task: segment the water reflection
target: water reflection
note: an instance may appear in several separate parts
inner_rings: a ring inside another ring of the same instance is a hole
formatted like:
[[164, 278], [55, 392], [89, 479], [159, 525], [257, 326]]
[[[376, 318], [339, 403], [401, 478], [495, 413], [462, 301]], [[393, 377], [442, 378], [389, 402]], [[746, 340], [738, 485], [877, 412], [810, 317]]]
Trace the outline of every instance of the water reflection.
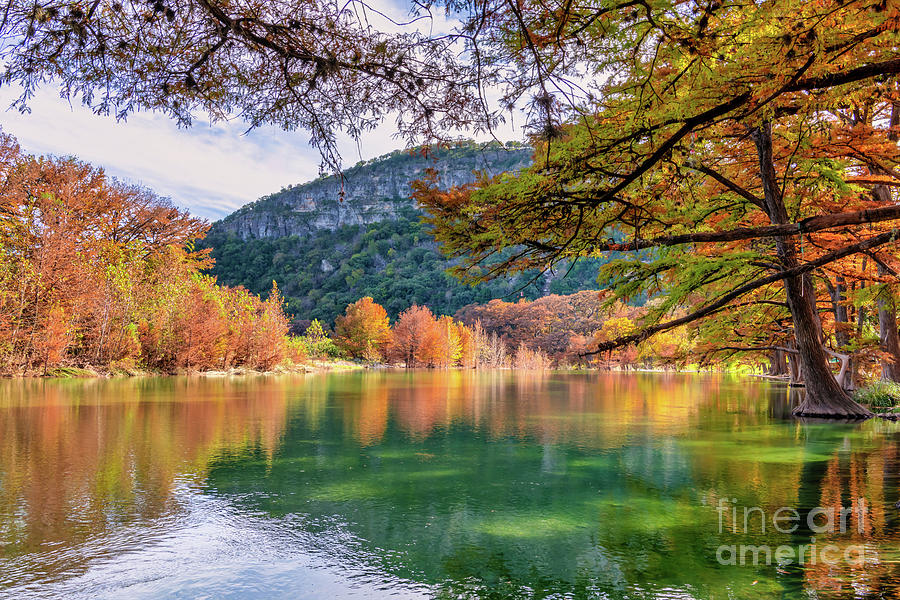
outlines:
[[[272, 455], [282, 435], [286, 421], [285, 389], [281, 386], [248, 386], [241, 382], [136, 379], [107, 381], [11, 381], [0, 384], [0, 557], [40, 557], [40, 573], [19, 573], [30, 581], [32, 577], [77, 569], [71, 552], [63, 551], [138, 524], [154, 523], [182, 510], [174, 493], [176, 480], [203, 480], [211, 461], [228, 453], [238, 453], [252, 447], [257, 454]], [[14, 582], [9, 568], [0, 570], [0, 584]]]
[[[878, 420], [861, 425], [801, 423], [787, 419], [792, 401], [786, 387], [741, 379], [679, 375], [566, 374], [443, 372], [370, 372], [289, 378], [2, 382], [0, 391], [0, 589], [86, 595], [144, 590], [148, 597], [172, 596], [185, 589], [220, 595], [242, 589], [241, 596], [354, 594], [380, 598], [386, 587], [414, 595], [493, 597], [781, 597], [816, 591], [820, 597], [879, 597], [900, 588], [897, 565], [898, 427]], [[745, 532], [727, 513], [721, 523], [716, 506], [755, 507], [769, 516], [780, 508], [858, 507], [860, 497], [868, 507], [865, 528], [845, 534], [817, 534], [803, 526], [790, 535], [754, 527]], [[721, 544], [803, 545], [812, 536], [841, 548], [863, 543], [872, 556], [868, 564], [724, 566], [715, 561]], [[255, 552], [234, 551], [251, 538]], [[141, 572], [153, 585], [133, 579]]]

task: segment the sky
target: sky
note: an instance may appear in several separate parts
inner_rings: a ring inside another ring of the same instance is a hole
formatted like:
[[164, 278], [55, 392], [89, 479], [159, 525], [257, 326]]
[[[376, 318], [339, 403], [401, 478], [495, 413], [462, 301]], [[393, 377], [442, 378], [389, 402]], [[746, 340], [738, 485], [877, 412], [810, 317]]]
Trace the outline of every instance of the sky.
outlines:
[[[79, 103], [60, 98], [54, 84], [48, 84], [29, 100], [30, 113], [22, 114], [15, 110], [6, 110], [19, 95], [19, 88], [0, 87], [0, 126], [4, 132], [15, 136], [25, 152], [33, 154], [72, 155], [105, 169], [112, 176], [150, 188], [195, 215], [212, 221], [223, 217], [243, 205], [287, 186], [315, 179], [319, 175], [320, 155], [309, 143], [309, 134], [303, 131], [286, 132], [268, 126], [247, 132], [247, 125], [239, 121], [211, 124], [198, 119], [190, 129], [179, 129], [168, 116], [144, 112], [130, 115], [125, 123], [112, 117], [97, 115]], [[348, 138], [341, 145], [341, 154], [346, 167], [404, 146], [404, 141], [394, 138], [393, 120], [389, 117], [382, 126], [366, 135], [358, 145]], [[401, 20], [404, 12], [392, 4], [393, 0], [379, 0], [370, 4]], [[453, 23], [440, 16], [431, 25], [435, 32], [448, 31]], [[520, 137], [509, 127], [498, 133], [503, 141]], [[386, 31], [393, 28], [390, 23], [377, 21], [373, 14], [372, 23]]]
[[[271, 127], [263, 127], [247, 132], [247, 126], [239, 121], [212, 124], [198, 120], [190, 129], [179, 129], [171, 119], [163, 115], [145, 112], [133, 114], [124, 123], [111, 116], [94, 115], [90, 109], [60, 98], [54, 87], [46, 86], [29, 101], [30, 114], [21, 114], [15, 110], [5, 110], [19, 94], [16, 88], [0, 88], [0, 125], [4, 132], [15, 136], [25, 152], [35, 154], [72, 155], [105, 169], [112, 176], [148, 187], [198, 216], [212, 220], [223, 217], [241, 206], [289, 185], [315, 179], [319, 174], [320, 155], [308, 142], [308, 133], [301, 131], [287, 132]], [[404, 144], [395, 138], [389, 120], [380, 128], [366, 135], [359, 147], [349, 138], [341, 146], [345, 166], [384, 154]]]

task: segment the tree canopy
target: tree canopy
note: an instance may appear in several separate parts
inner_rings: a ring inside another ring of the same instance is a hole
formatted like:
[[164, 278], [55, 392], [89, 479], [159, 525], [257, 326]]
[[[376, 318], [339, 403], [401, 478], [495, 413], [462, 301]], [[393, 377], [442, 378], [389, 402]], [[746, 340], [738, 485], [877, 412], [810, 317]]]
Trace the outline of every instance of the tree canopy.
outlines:
[[345, 314], [337, 317], [335, 329], [337, 337], [337, 342], [351, 357], [369, 360], [380, 360], [383, 356], [383, 350], [391, 340], [391, 333], [388, 316], [384, 308], [373, 301], [372, 297], [364, 297], [346, 307]]
[[288, 356], [287, 323], [280, 294], [274, 285], [265, 301], [242, 288], [218, 286], [215, 279], [200, 272], [211, 265], [207, 250], [195, 250], [194, 242], [203, 236], [208, 226], [147, 189], [131, 186], [107, 177], [103, 170], [71, 158], [37, 157], [23, 154], [14, 138], [0, 132], [0, 374], [52, 372], [58, 369], [92, 366], [111, 370], [145, 368], [169, 371], [180, 369], [221, 369], [235, 366], [270, 369]]
[[[420, 184], [417, 197], [432, 213], [438, 239], [453, 253], [470, 258], [461, 273], [475, 279], [615, 250], [653, 250], [612, 262], [604, 269], [619, 296], [665, 293], [666, 300], [639, 331], [599, 344], [602, 350], [646, 339], [649, 335], [705, 317], [739, 309], [746, 315], [747, 296], [777, 286], [790, 315], [808, 395], [797, 412], [809, 415], [865, 415], [842, 392], [829, 371], [811, 274], [856, 255], [877, 252], [897, 239], [895, 231], [877, 224], [896, 221], [900, 211], [888, 190], [898, 185], [896, 131], [900, 98], [895, 76], [900, 68], [896, 6], [879, 3], [626, 3], [554, 20], [554, 29], [527, 33], [538, 66], [547, 55], [561, 59], [583, 46], [595, 57], [592, 73], [606, 75], [598, 90], [576, 106], [581, 111], [547, 132], [534, 167], [516, 177], [503, 177], [446, 193]], [[665, 321], [672, 309], [686, 304], [692, 308], [688, 315]], [[518, 247], [516, 254], [501, 256], [499, 248]], [[889, 264], [894, 258], [887, 253], [877, 260]]]

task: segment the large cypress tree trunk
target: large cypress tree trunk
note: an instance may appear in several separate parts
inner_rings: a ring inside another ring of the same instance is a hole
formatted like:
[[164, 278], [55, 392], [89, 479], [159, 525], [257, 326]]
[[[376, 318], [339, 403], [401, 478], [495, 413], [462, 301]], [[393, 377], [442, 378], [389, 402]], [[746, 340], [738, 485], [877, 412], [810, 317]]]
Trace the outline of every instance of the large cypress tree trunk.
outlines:
[[779, 377], [788, 375], [788, 365], [786, 356], [784, 351], [777, 349], [770, 352], [770, 367], [768, 375], [773, 376], [777, 376]]
[[[882, 359], [882, 375], [884, 379], [892, 381], [900, 381], [900, 338], [896, 316], [896, 307], [894, 298], [885, 290], [878, 301], [879, 336], [880, 348], [885, 355]], [[878, 268], [879, 275], [883, 275], [887, 272], [879, 263]]]
[[[792, 317], [800, 362], [800, 367], [806, 393], [800, 404], [792, 410], [795, 416], [834, 418], [869, 418], [872, 413], [851, 399], [838, 383], [829, 367], [822, 339], [822, 334], [815, 304], [815, 290], [810, 276], [806, 274], [802, 276], [784, 279], [784, 284], [788, 306]], [[771, 224], [790, 223], [777, 181], [772, 148], [771, 125], [767, 122], [755, 130], [753, 137], [757, 147], [766, 208]], [[799, 265], [795, 239], [791, 236], [776, 237], [776, 250], [784, 269], [790, 269]]]

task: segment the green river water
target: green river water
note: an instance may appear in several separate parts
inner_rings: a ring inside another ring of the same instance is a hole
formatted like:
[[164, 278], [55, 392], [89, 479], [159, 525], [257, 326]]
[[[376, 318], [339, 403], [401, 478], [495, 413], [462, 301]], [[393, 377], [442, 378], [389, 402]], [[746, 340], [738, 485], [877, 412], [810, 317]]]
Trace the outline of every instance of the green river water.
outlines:
[[686, 374], [657, 374], [370, 371], [280, 377], [0, 381], [0, 598], [710, 598], [896, 598], [900, 588], [900, 425], [880, 420], [854, 424], [800, 422], [789, 417], [792, 396], [786, 385], [749, 378]]

